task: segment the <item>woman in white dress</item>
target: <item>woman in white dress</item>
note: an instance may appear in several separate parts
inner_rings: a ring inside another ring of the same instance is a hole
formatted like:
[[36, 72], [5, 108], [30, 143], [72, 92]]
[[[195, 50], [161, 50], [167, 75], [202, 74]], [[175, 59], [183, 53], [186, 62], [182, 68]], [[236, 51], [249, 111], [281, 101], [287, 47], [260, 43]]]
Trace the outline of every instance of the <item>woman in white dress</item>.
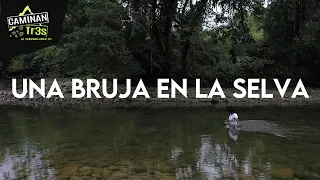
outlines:
[[240, 126], [239, 117], [237, 113], [234, 109], [235, 108], [229, 107], [226, 109], [228, 110], [229, 116], [226, 122], [224, 123], [226, 123], [228, 128], [232, 128], [237, 129], [235, 128], [240, 128]]
[[236, 112], [232, 107], [228, 107], [228, 109], [229, 117], [225, 123], [227, 125], [229, 137], [234, 141], [237, 141], [239, 134], [240, 126], [238, 114]]

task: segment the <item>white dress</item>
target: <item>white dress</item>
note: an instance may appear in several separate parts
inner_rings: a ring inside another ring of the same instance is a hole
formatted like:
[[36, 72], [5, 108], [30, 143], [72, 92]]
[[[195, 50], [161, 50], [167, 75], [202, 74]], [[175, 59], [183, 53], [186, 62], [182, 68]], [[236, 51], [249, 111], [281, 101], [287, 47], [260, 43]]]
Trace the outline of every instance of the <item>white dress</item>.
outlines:
[[231, 114], [229, 116], [229, 124], [234, 127], [237, 127], [238, 123], [237, 121], [238, 117], [239, 116], [235, 113]]

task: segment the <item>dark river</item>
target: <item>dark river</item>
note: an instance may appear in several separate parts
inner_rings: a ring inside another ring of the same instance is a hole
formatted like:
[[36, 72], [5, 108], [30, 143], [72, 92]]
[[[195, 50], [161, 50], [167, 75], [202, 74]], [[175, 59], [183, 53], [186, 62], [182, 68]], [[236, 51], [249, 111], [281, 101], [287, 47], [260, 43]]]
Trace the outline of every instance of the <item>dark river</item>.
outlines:
[[274, 179], [320, 179], [320, 108], [309, 109], [301, 108], [237, 109], [240, 119], [242, 130], [232, 135], [224, 125], [224, 121], [229, 116], [223, 109], [219, 110], [210, 108], [200, 109], [101, 109], [89, 107], [82, 110], [78, 109], [41, 109], [10, 107], [0, 107], [0, 141], [1, 145], [0, 154], [0, 179], [54, 179], [63, 180], [98, 179], [119, 180], [123, 179], [144, 180], [153, 180], [160, 179], [167, 180], [182, 179], [210, 180], [221, 179], [259, 179], [263, 180]]

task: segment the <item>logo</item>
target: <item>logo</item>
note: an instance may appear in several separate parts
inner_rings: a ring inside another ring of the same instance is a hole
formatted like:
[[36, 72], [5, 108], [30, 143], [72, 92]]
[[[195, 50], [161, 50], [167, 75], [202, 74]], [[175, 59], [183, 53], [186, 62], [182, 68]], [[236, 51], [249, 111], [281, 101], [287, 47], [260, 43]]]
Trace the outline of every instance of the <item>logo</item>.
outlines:
[[19, 39], [25, 41], [35, 41], [52, 40], [52, 38], [48, 37], [49, 28], [47, 24], [49, 23], [49, 16], [48, 12], [34, 13], [33, 14], [29, 6], [26, 6], [23, 11], [22, 13], [21, 13], [17, 16], [13, 16], [7, 17], [7, 21], [9, 33], [9, 38], [12, 39]]

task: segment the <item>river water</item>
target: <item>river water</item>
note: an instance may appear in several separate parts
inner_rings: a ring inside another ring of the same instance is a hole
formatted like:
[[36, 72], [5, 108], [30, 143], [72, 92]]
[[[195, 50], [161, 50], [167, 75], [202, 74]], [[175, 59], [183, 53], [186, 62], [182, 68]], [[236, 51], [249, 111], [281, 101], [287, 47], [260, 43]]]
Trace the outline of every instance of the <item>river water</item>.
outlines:
[[203, 109], [102, 109], [91, 107], [80, 109], [63, 108], [59, 109], [40, 109], [17, 107], [0, 107], [0, 141], [1, 145], [0, 154], [0, 179], [101, 179], [119, 180], [124, 179], [161, 179], [165, 180], [174, 179], [197, 179], [201, 180], [232, 179], [320, 179], [320, 109], [292, 108], [238, 109], [242, 130], [238, 131], [235, 140], [225, 126], [223, 121], [229, 116], [224, 110], [208, 108]]

